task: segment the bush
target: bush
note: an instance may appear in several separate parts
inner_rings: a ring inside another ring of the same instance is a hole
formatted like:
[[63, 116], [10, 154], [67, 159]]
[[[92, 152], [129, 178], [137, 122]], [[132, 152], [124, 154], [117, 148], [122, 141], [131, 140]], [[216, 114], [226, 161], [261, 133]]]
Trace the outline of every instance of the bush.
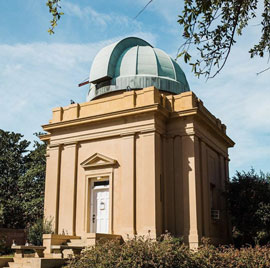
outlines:
[[6, 240], [2, 235], [0, 238], [0, 256], [6, 254]]
[[129, 240], [122, 245], [116, 241], [102, 241], [94, 247], [88, 249], [79, 257], [70, 260], [66, 268], [113, 268], [117, 267], [126, 268], [162, 268], [181, 268], [185, 267], [194, 268], [226, 268], [230, 267], [241, 268], [265, 268], [270, 267], [270, 247], [245, 247], [237, 249], [232, 246], [221, 246], [217, 248], [209, 244], [207, 240], [203, 241], [203, 245], [196, 251], [189, 250], [181, 241], [166, 234], [156, 241], [149, 238], [139, 237]]
[[0, 237], [0, 256], [8, 254], [12, 252], [10, 247], [6, 246], [6, 236], [2, 235]]
[[44, 220], [40, 219], [28, 229], [28, 233], [27, 238], [29, 243], [37, 246], [41, 246], [43, 241], [42, 237], [44, 233], [45, 234], [49, 234], [53, 233], [52, 228], [52, 221]]
[[139, 237], [132, 239], [121, 245], [118, 241], [113, 240], [104, 242], [104, 241], [99, 242], [96, 246], [88, 249], [78, 258], [71, 260], [67, 267], [71, 268], [102, 267], [111, 268], [119, 267], [123, 268], [156, 267], [190, 267], [188, 268], [196, 267], [194, 262], [190, 256], [190, 250], [178, 239], [174, 239], [168, 235], [164, 235], [157, 242], [149, 238]]
[[233, 267], [236, 268], [265, 268], [270, 267], [270, 246], [265, 246], [261, 247], [259, 246], [253, 247], [249, 246], [238, 249], [232, 246], [225, 246], [215, 247], [209, 244], [207, 240], [204, 244], [200, 247], [198, 251], [194, 253], [194, 257], [199, 265], [196, 267], [223, 268]]

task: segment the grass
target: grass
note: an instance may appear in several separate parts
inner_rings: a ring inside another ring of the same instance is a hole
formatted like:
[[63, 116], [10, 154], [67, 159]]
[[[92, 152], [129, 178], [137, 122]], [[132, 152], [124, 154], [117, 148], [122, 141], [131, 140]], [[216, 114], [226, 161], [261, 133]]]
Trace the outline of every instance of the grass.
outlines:
[[0, 258], [13, 258], [14, 256], [14, 254], [7, 254], [9, 255], [4, 255], [0, 256]]

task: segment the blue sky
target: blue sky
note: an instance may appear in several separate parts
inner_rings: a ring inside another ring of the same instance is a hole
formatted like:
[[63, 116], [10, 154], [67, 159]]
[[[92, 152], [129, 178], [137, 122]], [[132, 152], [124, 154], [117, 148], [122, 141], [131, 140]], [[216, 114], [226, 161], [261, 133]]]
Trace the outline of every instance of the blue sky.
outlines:
[[[47, 32], [49, 25], [50, 16], [44, 0], [0, 0], [0, 91], [1, 95], [0, 102], [2, 110], [0, 114], [0, 128], [6, 130], [22, 133], [26, 139], [33, 140], [33, 133], [42, 130], [40, 126], [48, 122], [51, 117], [51, 108], [68, 105], [71, 99], [77, 102], [85, 102], [87, 86], [78, 88], [77, 84], [88, 77], [92, 61], [96, 53], [106, 45], [127, 36], [137, 36], [146, 40], [155, 46], [164, 50], [174, 58], [181, 43], [181, 28], [177, 23], [177, 16], [181, 10], [182, 1], [176, 0], [155, 0], [136, 20], [132, 19], [149, 0], [118, 0], [114, 1], [106, 0], [91, 1], [87, 0], [62, 0], [63, 10], [65, 14], [60, 21], [55, 35], [50, 36]], [[249, 170], [252, 166], [258, 171], [270, 172], [270, 71], [257, 76], [256, 73], [267, 67], [267, 59], [249, 59], [248, 51], [251, 45], [255, 43], [259, 36], [259, 29], [254, 21], [238, 41], [222, 73], [215, 78], [207, 81], [203, 78], [197, 79], [191, 72], [190, 68], [180, 60], [178, 61], [185, 72], [191, 88], [210, 111], [227, 125], [227, 133], [236, 143], [235, 147], [230, 150], [230, 169], [231, 177], [238, 170]]]

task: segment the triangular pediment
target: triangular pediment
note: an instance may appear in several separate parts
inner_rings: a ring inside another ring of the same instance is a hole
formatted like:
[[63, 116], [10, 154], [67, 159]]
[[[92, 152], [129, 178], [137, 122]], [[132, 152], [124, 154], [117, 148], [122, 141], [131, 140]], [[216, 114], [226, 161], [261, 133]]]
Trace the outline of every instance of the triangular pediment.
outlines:
[[81, 166], [84, 168], [92, 168], [108, 166], [112, 166], [116, 164], [117, 162], [117, 161], [113, 159], [98, 153], [95, 153], [95, 154], [85, 160], [81, 163]]

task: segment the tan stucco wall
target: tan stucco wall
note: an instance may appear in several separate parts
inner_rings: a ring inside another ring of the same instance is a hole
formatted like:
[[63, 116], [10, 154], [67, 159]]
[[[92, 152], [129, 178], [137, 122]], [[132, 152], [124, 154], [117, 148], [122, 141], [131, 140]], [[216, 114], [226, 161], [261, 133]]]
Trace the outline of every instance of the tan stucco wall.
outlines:
[[[228, 148], [234, 144], [226, 135], [226, 127], [207, 110], [199, 99], [191, 91], [174, 96], [161, 93], [153, 87], [132, 91], [80, 104], [75, 104], [62, 108], [53, 109], [53, 119], [42, 128], [50, 134], [40, 137], [48, 142], [45, 199], [45, 217], [54, 219], [56, 233], [83, 236], [90, 232], [89, 225], [90, 211], [90, 178], [107, 174], [110, 178], [110, 233], [122, 235], [124, 239], [128, 233], [131, 237], [135, 234], [144, 235], [150, 231], [150, 235], [154, 237], [168, 231], [177, 236], [182, 236], [192, 246], [196, 246], [202, 236], [212, 237], [217, 243], [229, 239], [228, 224], [224, 201], [221, 194], [224, 189], [225, 181], [228, 177]], [[211, 220], [211, 204], [210, 182], [214, 191], [214, 209], [221, 209], [221, 219], [216, 221]], [[92, 155], [94, 158], [86, 165], [80, 165]], [[102, 159], [97, 158], [94, 154], [100, 154]]]

